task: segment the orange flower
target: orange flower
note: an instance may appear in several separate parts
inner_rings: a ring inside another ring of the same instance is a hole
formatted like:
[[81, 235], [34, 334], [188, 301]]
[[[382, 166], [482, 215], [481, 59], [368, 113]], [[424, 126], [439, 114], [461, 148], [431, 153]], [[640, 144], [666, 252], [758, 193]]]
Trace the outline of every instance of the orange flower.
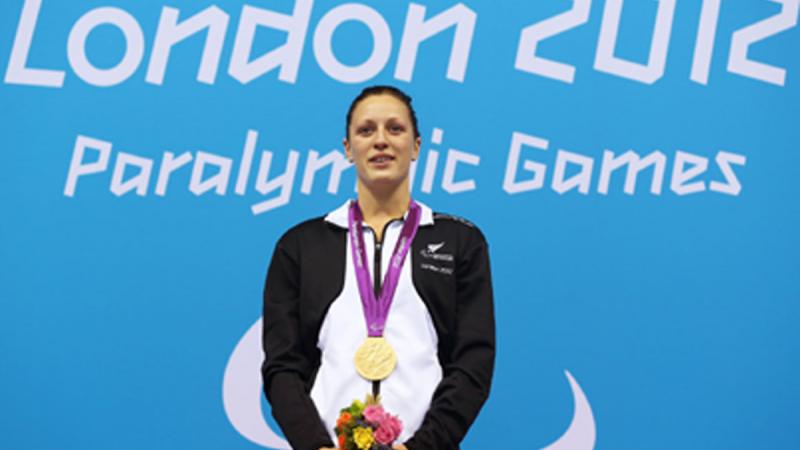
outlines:
[[339, 448], [341, 449], [345, 449], [346, 443], [346, 436], [343, 434], [339, 434], [338, 437]]
[[337, 427], [342, 428], [348, 424], [352, 419], [351, 413], [347, 412], [343, 412], [337, 420]]

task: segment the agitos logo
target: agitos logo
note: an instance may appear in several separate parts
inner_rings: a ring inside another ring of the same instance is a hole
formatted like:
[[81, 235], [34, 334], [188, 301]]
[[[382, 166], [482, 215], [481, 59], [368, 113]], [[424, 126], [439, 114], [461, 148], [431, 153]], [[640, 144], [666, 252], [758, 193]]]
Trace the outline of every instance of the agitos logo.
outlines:
[[[260, 318], [247, 331], [234, 348], [226, 366], [223, 379], [222, 394], [225, 412], [231, 424], [243, 437], [257, 444], [270, 449], [290, 450], [290, 446], [281, 436], [266, 423], [261, 405], [262, 391], [262, 382], [260, 374], [260, 368], [263, 358], [261, 347], [262, 322]], [[593, 450], [596, 439], [596, 427], [591, 407], [582, 389], [570, 372], [564, 371], [573, 395], [573, 417], [567, 429], [560, 438], [541, 450]]]

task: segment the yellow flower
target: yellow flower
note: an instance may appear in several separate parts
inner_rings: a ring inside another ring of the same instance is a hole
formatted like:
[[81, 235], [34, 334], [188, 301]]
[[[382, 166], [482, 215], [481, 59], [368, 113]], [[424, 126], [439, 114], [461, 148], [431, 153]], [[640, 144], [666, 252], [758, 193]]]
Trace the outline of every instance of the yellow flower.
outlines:
[[371, 428], [357, 427], [353, 430], [353, 438], [355, 443], [359, 449], [363, 450], [367, 450], [373, 445], [374, 441], [373, 433]]

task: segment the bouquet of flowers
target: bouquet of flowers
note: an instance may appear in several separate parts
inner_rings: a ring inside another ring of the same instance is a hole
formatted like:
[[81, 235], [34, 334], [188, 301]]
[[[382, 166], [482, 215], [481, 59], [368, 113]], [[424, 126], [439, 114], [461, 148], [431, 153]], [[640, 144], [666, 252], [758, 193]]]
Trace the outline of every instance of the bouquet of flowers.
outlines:
[[386, 412], [380, 404], [379, 399], [369, 395], [364, 403], [356, 399], [350, 406], [342, 409], [334, 430], [338, 438], [339, 449], [346, 450], [391, 450], [391, 446], [401, 433], [403, 427], [401, 422], [397, 417]]

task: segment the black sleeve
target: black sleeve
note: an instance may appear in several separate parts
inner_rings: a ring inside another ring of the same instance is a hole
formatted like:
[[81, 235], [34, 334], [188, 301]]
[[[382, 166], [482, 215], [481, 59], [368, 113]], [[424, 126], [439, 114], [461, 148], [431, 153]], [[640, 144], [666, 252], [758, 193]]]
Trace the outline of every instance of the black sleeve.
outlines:
[[263, 347], [265, 355], [262, 371], [265, 395], [270, 403], [273, 415], [294, 450], [316, 450], [321, 447], [334, 447], [316, 408], [306, 388], [311, 374], [313, 365], [303, 350], [299, 327], [299, 264], [291, 249], [291, 242], [285, 236], [277, 244], [268, 270], [264, 292], [263, 329]]
[[495, 332], [491, 278], [487, 245], [480, 232], [476, 229], [463, 258], [459, 259], [456, 268], [456, 326], [454, 343], [448, 359], [443, 365], [443, 378], [435, 390], [431, 404], [420, 428], [406, 444], [409, 450], [447, 450], [458, 449], [460, 443], [488, 396], [493, 372], [495, 352]]

